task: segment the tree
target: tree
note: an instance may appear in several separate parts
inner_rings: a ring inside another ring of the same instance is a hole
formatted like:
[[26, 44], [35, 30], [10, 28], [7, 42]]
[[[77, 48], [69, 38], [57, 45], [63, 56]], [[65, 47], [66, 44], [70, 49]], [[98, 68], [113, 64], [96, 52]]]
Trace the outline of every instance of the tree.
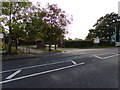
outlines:
[[67, 33], [66, 28], [67, 25], [70, 24], [71, 21], [67, 17], [64, 11], [63, 11], [54, 4], [53, 5], [49, 5], [45, 8], [41, 8], [39, 3], [37, 3], [37, 6], [35, 6], [30, 2], [3, 2], [3, 5], [2, 9], [3, 15], [1, 16], [5, 19], [3, 23], [5, 24], [3, 25], [9, 26], [8, 34], [9, 38], [8, 49], [8, 53], [11, 53], [11, 49], [13, 41], [14, 41], [15, 47], [17, 51], [18, 47], [18, 39], [21, 39], [26, 41], [30, 43], [31, 42], [36, 40], [39, 39], [43, 40], [44, 42], [49, 44], [49, 50], [51, 50], [51, 45], [54, 44], [56, 45], [58, 40], [62, 40], [64, 38], [64, 34]]
[[96, 34], [95, 29], [90, 29], [88, 35], [87, 34], [86, 39], [91, 40], [96, 37]]
[[14, 39], [16, 43], [16, 50], [17, 48], [17, 39], [19, 35], [17, 35], [21, 33], [18, 33], [20, 29], [21, 24], [20, 26], [20, 24], [22, 19], [22, 15], [20, 14], [22, 14], [22, 10], [29, 7], [31, 4], [32, 3], [26, 2], [2, 2], [2, 11], [3, 17], [6, 17], [6, 21], [5, 25], [8, 26], [9, 26], [9, 37], [8, 50], [7, 49], [8, 53], [11, 53], [12, 42], [13, 40]]
[[119, 19], [118, 14], [114, 13], [110, 13], [112, 14], [107, 14], [104, 16], [98, 19], [96, 24], [94, 25], [95, 29], [93, 29], [89, 30], [89, 33], [87, 37], [85, 38], [87, 39], [91, 39], [95, 37], [98, 37], [104, 40], [111, 40], [111, 36], [116, 32], [116, 29], [117, 31], [120, 26], [120, 22], [116, 20], [118, 20]]
[[[51, 45], [54, 44], [55, 44], [55, 47], [56, 45], [58, 40], [59, 40], [63, 38], [65, 33], [67, 33], [66, 28], [67, 25], [71, 23], [70, 22], [72, 19], [71, 20], [67, 18], [66, 13], [65, 15], [65, 11], [63, 11], [59, 8], [58, 7], [56, 4], [51, 4], [53, 5], [48, 4], [46, 9], [45, 7], [43, 10], [46, 14], [46, 15], [43, 20], [44, 20], [45, 24], [44, 26], [46, 27], [43, 29], [43, 38], [44, 42], [48, 43], [49, 45], [49, 51], [51, 51]], [[56, 49], [56, 47], [54, 48]]]

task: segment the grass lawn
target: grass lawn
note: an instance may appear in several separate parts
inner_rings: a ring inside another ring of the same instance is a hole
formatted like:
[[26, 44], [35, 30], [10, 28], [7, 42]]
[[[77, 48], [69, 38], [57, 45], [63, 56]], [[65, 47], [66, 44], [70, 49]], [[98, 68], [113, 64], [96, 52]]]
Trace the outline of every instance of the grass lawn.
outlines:
[[52, 49], [52, 51], [63, 52], [64, 52], [64, 50], [58, 49], [54, 50], [56, 49]]

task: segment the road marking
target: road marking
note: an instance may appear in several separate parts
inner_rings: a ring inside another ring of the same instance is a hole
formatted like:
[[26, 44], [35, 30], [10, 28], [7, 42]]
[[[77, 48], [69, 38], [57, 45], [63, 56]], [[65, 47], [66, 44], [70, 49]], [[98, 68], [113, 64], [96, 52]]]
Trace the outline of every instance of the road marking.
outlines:
[[93, 55], [96, 57], [100, 59], [104, 59], [96, 55]]
[[116, 55], [107, 56], [109, 57], [105, 57], [102, 59], [112, 58], [110, 57], [118, 56], [118, 54], [114, 54]]
[[23, 70], [19, 70], [15, 72], [7, 77], [6, 79], [10, 79], [14, 77], [16, 75], [22, 71]]
[[74, 61], [72, 61], [73, 64], [78, 64]]
[[60, 63], [72, 61], [73, 60], [68, 60], [66, 61], [57, 62], [53, 63], [43, 64], [31, 66], [28, 67], [18, 68], [10, 70], [1, 71], [0, 74], [2, 73], [9, 72], [13, 71], [20, 70], [28, 69], [38, 67], [49, 65], [52, 65]]
[[72, 65], [60, 68], [55, 69], [42, 72], [32, 74], [24, 76], [23, 76], [16, 78], [11, 79], [3, 81], [0, 82], [0, 84], [2, 84], [14, 81], [27, 78], [39, 75], [46, 74], [52, 72], [58, 71], [70, 68], [81, 65], [84, 65], [86, 63], [84, 62], [74, 65]]
[[107, 57], [103, 57], [103, 58], [96, 55], [93, 55], [96, 57], [100, 59], [105, 59], [109, 58], [120, 55], [118, 54], [114, 54], [116, 55], [112, 55]]

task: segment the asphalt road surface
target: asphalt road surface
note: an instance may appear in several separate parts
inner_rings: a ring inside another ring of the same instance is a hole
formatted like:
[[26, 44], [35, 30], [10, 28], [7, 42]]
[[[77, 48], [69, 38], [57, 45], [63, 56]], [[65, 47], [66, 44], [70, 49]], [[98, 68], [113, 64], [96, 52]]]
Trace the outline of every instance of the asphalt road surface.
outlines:
[[119, 58], [118, 48], [111, 48], [107, 49], [100, 49], [90, 50], [92, 49], [80, 51], [80, 48], [79, 50], [75, 49], [76, 50], [70, 49], [68, 54], [68, 52], [67, 52], [51, 55], [44, 55], [39, 57], [33, 58], [23, 59], [25, 60], [20, 59], [7, 61], [3, 61], [2, 64], [2, 71], [0, 71], [0, 74], [2, 74], [2, 81], [0, 81], [0, 85], [1, 84], [3, 88], [118, 88], [118, 56]]

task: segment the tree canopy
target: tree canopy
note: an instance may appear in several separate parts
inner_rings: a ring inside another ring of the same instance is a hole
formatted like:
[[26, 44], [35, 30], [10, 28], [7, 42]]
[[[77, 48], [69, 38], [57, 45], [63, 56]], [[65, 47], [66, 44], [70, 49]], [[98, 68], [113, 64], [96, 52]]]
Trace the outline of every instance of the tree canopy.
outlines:
[[46, 8], [43, 9], [43, 10], [46, 14], [46, 15], [43, 19], [45, 23], [45, 27], [42, 32], [43, 36], [44, 43], [45, 42], [49, 44], [49, 49], [50, 51], [51, 44], [57, 44], [57, 41], [62, 39], [64, 38], [64, 34], [67, 33], [66, 28], [67, 25], [71, 23], [72, 19], [68, 19], [66, 15], [65, 11], [63, 11], [59, 8], [58, 7], [56, 4], [51, 4], [53, 5], [48, 4]]
[[72, 19], [67, 17], [66, 13], [59, 8], [58, 7], [56, 4], [47, 4], [47, 7], [41, 7], [39, 2], [38, 4], [37, 2], [36, 6], [34, 5], [30, 2], [2, 2], [2, 14], [3, 12], [2, 19], [3, 19], [2, 23], [10, 28], [7, 30], [9, 31], [8, 34], [9, 38], [8, 42], [8, 50], [9, 54], [11, 52], [11, 48], [14, 42], [17, 50], [17, 41], [20, 39], [24, 40], [30, 43], [32, 41], [38, 40], [42, 40], [44, 43], [48, 43], [50, 47], [49, 50], [51, 49], [51, 44], [56, 44], [58, 40], [60, 40], [64, 38], [64, 34], [68, 33], [67, 32], [66, 29], [67, 25], [71, 23]]
[[111, 40], [111, 36], [115, 33], [117, 32], [117, 31], [120, 27], [120, 21], [117, 20], [120, 19], [120, 17], [118, 17], [118, 14], [114, 13], [109, 13], [111, 14], [106, 14], [106, 15], [102, 17], [97, 20], [97, 24], [96, 22], [93, 26], [96, 28], [94, 29], [90, 29], [88, 34], [86, 38], [87, 39], [92, 39], [96, 37], [99, 37], [100, 39], [107, 40]]

